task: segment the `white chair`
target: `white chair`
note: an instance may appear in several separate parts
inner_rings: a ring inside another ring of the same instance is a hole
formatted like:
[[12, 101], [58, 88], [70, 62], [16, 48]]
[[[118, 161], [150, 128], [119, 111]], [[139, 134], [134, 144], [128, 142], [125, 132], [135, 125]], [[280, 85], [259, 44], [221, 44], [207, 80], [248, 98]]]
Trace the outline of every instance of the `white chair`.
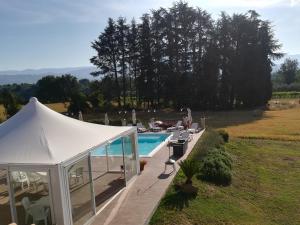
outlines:
[[199, 124], [197, 123], [192, 123], [191, 128], [187, 130], [191, 133], [198, 133], [199, 131]]
[[137, 129], [138, 133], [142, 133], [147, 131], [147, 130], [142, 123], [137, 123]]
[[27, 175], [28, 178], [31, 185], [32, 186], [33, 186], [35, 191], [37, 192], [38, 190], [39, 183], [40, 185], [42, 182], [40, 175], [39, 175], [36, 173], [32, 172], [28, 172]]
[[178, 130], [183, 130], [184, 128], [182, 125], [182, 121], [178, 121], [175, 126], [174, 126], [167, 128], [167, 132], [170, 132]]
[[149, 123], [149, 127], [151, 131], [156, 132], [158, 132], [162, 130], [162, 128], [157, 126], [153, 123], [151, 123], [153, 122]]
[[46, 208], [40, 205], [36, 204], [32, 205], [31, 204], [30, 210], [29, 208], [28, 213], [32, 216], [33, 222], [33, 224], [39, 224], [40, 221], [43, 221], [45, 225], [49, 224], [48, 223], [48, 217], [50, 210], [49, 208]]
[[25, 223], [28, 224], [28, 221], [30, 213], [29, 210], [30, 212], [31, 203], [28, 197], [23, 197], [21, 201], [22, 206], [24, 207], [25, 213]]
[[14, 186], [21, 184], [21, 186], [22, 190], [26, 189], [24, 188], [24, 184], [27, 184], [27, 188], [28, 186], [29, 188], [30, 184], [29, 180], [25, 172], [19, 171], [12, 171], [11, 174]]
[[83, 184], [84, 182], [83, 176], [83, 172], [84, 168], [82, 167], [78, 167], [80, 168], [76, 168], [74, 172], [71, 172], [70, 177], [71, 180], [75, 180], [75, 184], [79, 183], [80, 178], [81, 179]]

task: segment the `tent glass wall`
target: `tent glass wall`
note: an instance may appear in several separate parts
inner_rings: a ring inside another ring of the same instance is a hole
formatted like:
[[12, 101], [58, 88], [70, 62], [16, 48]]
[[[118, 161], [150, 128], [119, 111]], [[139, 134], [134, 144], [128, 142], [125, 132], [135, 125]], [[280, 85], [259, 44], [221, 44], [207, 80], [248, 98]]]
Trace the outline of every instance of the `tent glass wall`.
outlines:
[[96, 210], [100, 210], [109, 199], [125, 186], [124, 171], [124, 164], [122, 143], [122, 139], [118, 139], [104, 146], [99, 147], [93, 150], [91, 154], [93, 177], [94, 192], [95, 196]]
[[12, 193], [14, 197], [14, 203], [15, 209], [18, 225], [35, 224], [52, 224], [51, 215], [51, 210], [49, 186], [49, 174], [47, 171], [43, 171], [11, 170], [10, 175], [11, 184], [13, 189]]
[[92, 188], [92, 180], [90, 166], [90, 161], [88, 156], [78, 161], [67, 167], [70, 198], [71, 204], [72, 219], [74, 225], [80, 225], [86, 223], [94, 214], [94, 210]]
[[0, 169], [0, 225], [6, 225], [12, 222], [11, 212], [9, 194], [9, 186], [7, 176], [7, 170], [5, 169]]
[[123, 137], [123, 141], [124, 157], [125, 171], [126, 181], [129, 181], [137, 172], [136, 164], [136, 160], [135, 143], [134, 134], [133, 134]]

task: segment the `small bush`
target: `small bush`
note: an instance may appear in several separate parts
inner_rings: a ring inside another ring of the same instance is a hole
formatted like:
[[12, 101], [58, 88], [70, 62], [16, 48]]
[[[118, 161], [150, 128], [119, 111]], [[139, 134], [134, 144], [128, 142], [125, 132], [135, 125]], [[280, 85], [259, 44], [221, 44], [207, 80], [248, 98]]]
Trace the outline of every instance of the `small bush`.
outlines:
[[224, 144], [224, 140], [223, 139], [216, 131], [212, 130], [207, 130], [200, 139], [195, 146], [193, 151], [191, 157], [197, 160], [200, 160], [207, 155], [209, 151], [215, 148], [219, 148]]
[[226, 141], [226, 144], [229, 140], [229, 135], [227, 131], [223, 130], [219, 130], [218, 132], [220, 136], [221, 136], [225, 143]]
[[201, 164], [200, 172], [200, 176], [199, 177], [203, 180], [219, 185], [229, 185], [231, 182], [232, 178], [231, 169], [232, 165], [232, 161], [230, 157], [224, 150], [220, 149], [214, 149], [204, 158]]

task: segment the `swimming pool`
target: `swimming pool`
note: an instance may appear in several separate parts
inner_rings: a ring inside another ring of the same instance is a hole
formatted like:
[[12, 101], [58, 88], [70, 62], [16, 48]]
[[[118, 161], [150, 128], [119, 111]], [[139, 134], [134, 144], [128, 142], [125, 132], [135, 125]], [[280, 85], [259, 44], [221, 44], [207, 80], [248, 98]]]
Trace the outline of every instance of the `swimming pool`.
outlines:
[[[152, 133], [154, 134], [138, 134], [138, 145], [139, 155], [143, 157], [151, 157], [161, 146], [167, 139], [170, 135], [171, 134]], [[118, 139], [111, 143], [109, 148], [108, 149], [108, 153], [109, 155], [118, 156], [122, 155], [122, 146], [121, 139]], [[97, 147], [92, 153], [93, 156], [104, 156], [106, 155], [105, 148], [103, 147]]]

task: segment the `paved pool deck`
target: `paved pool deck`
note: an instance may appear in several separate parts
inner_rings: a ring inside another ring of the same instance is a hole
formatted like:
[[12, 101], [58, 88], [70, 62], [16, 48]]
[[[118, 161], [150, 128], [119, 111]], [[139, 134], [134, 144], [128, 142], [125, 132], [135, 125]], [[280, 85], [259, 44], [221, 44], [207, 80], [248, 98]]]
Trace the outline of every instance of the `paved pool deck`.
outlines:
[[178, 162], [186, 158], [190, 153], [196, 143], [203, 133], [204, 131], [193, 135], [193, 139], [189, 142], [187, 151], [184, 156], [177, 160], [176, 165], [176, 171], [172, 172], [173, 168], [169, 165], [164, 173], [165, 164], [164, 163], [168, 158], [169, 154], [169, 150], [166, 145], [150, 158], [144, 158], [148, 161], [144, 171], [131, 182], [126, 188], [122, 190], [118, 196], [114, 198], [106, 208], [97, 215], [91, 224], [94, 225], [141, 225], [148, 224], [161, 199], [162, 198], [177, 172], [179, 168]]

